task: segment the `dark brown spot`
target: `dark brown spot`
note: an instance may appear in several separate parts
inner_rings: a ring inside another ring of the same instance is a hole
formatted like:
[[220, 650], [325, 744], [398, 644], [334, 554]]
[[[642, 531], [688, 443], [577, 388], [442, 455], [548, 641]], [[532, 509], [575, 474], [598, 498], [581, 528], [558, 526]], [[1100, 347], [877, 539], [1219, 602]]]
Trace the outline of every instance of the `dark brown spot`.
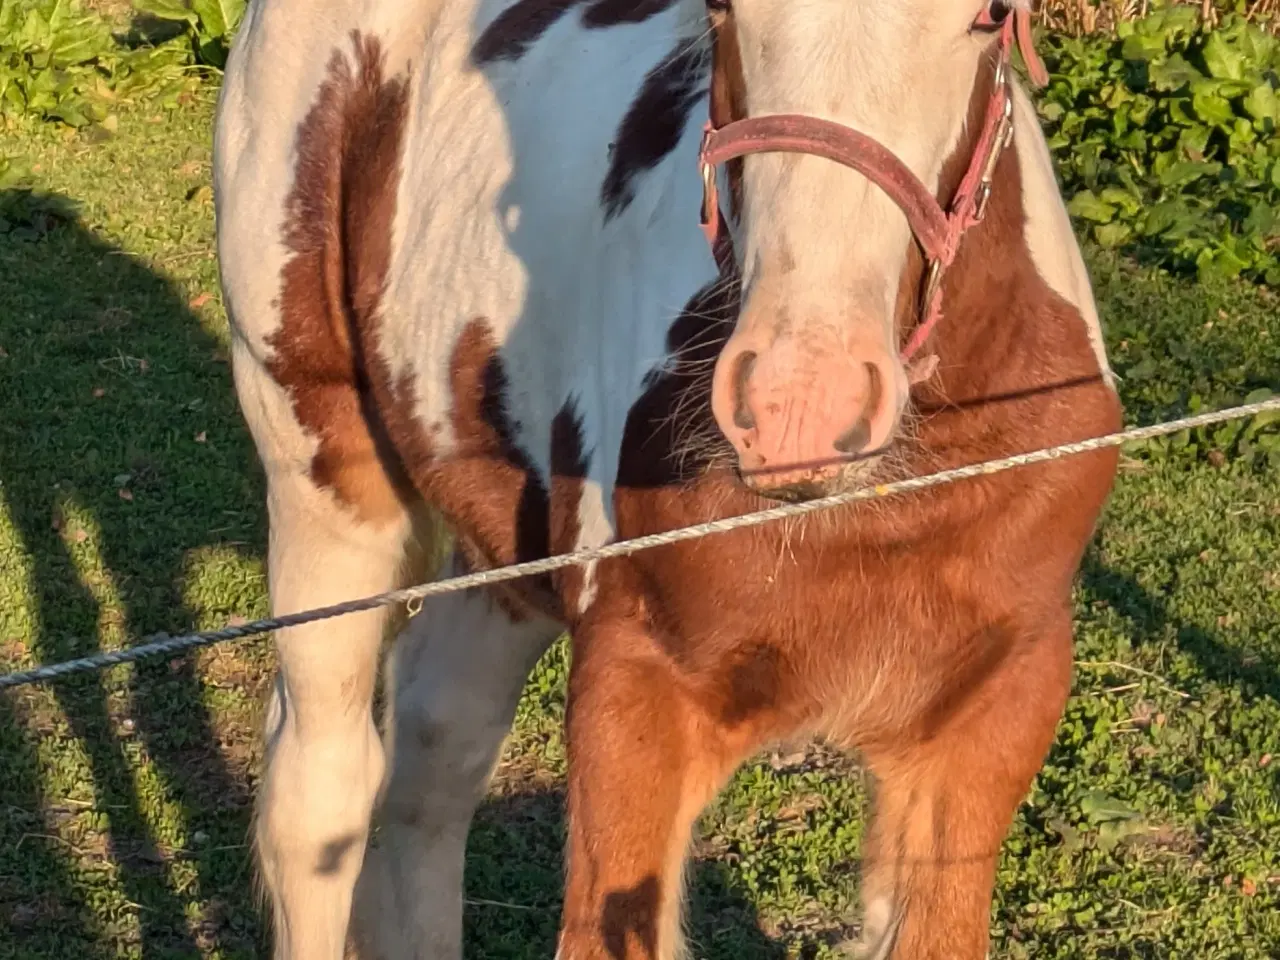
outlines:
[[700, 45], [683, 39], [668, 56], [649, 72], [622, 120], [615, 136], [609, 167], [602, 185], [601, 198], [606, 221], [621, 214], [634, 198], [636, 178], [655, 167], [676, 147], [689, 119], [692, 108], [705, 92], [707, 72], [706, 53]]
[[358, 842], [358, 838], [354, 836], [347, 836], [326, 844], [322, 850], [316, 868], [316, 872], [322, 875], [333, 875], [341, 869], [343, 863]]
[[569, 397], [552, 420], [550, 462], [552, 475], [580, 479], [586, 478], [590, 457], [585, 453], [581, 418], [575, 398]]
[[623, 24], [639, 23], [672, 7], [677, 0], [594, 0], [582, 13], [582, 23], [587, 28], [606, 28]]
[[780, 237], [777, 245], [777, 249], [776, 253], [778, 258], [780, 271], [784, 275], [794, 272], [797, 266], [796, 260], [790, 245], [784, 237]]
[[921, 740], [928, 740], [934, 737], [981, 691], [987, 687], [987, 682], [1014, 654], [1021, 640], [1008, 624], [994, 623], [985, 625], [957, 643], [952, 654], [953, 664], [949, 685], [928, 701], [917, 721], [917, 732]]
[[716, 282], [694, 295], [668, 331], [667, 350], [674, 361], [647, 379], [645, 391], [629, 411], [620, 455], [617, 481], [619, 488], [648, 489], [673, 488], [696, 477], [706, 468], [708, 457], [716, 452], [732, 452], [711, 415], [710, 382], [706, 374], [732, 331], [738, 307], [737, 285]]
[[732, 652], [730, 661], [722, 665], [726, 672], [724, 684], [725, 700], [721, 707], [720, 719], [725, 724], [732, 727], [762, 712], [775, 709], [782, 694], [783, 679], [787, 668], [778, 650], [772, 645], [762, 642], [745, 642]]
[[516, 442], [517, 429], [508, 416], [507, 401], [508, 379], [489, 326], [485, 320], [478, 318], [466, 325], [456, 344], [450, 369], [453, 401], [453, 425], [460, 458], [477, 457], [497, 459], [521, 474], [519, 503], [515, 517], [514, 557], [499, 562], [522, 562], [547, 556], [548, 550], [548, 496], [527, 454]]
[[581, 418], [576, 409], [574, 398], [569, 398], [552, 421], [550, 443], [552, 549], [559, 553], [573, 549], [578, 535], [578, 508], [590, 461], [590, 455], [585, 451]]
[[448, 730], [442, 728], [441, 724], [428, 719], [419, 721], [416, 725], [416, 736], [418, 748], [424, 751], [430, 751], [448, 740]]
[[752, 430], [757, 424], [747, 401], [748, 385], [751, 373], [758, 358], [757, 354], [752, 351], [747, 351], [739, 356], [735, 369], [734, 384], [734, 404], [733, 419], [734, 425], [743, 430]]
[[384, 817], [387, 821], [406, 828], [416, 828], [421, 824], [423, 811], [421, 805], [415, 802], [406, 802], [402, 800], [389, 800], [386, 804], [384, 810]]
[[[485, 318], [475, 318], [465, 326], [456, 341], [450, 363], [451, 422], [457, 446], [452, 456], [428, 472], [420, 484], [426, 496], [447, 513], [466, 552], [466, 559], [473, 569], [483, 569], [546, 557], [549, 549], [549, 497], [530, 458], [517, 442], [519, 425], [511, 420], [507, 407], [508, 378], [491, 329]], [[508, 597], [518, 596], [521, 604], [556, 617], [560, 615], [549, 574], [526, 578], [511, 587]]]
[[472, 49], [472, 58], [479, 66], [501, 60], [511, 61], [519, 58], [552, 26], [581, 0], [518, 0], [494, 19], [477, 40]]
[[[584, 448], [582, 421], [571, 396], [552, 420], [550, 443], [550, 502], [549, 506], [550, 548], [556, 553], [569, 552], [577, 548], [580, 529], [579, 510], [591, 457]], [[554, 573], [553, 581], [568, 610], [578, 610], [578, 597], [583, 584], [583, 567], [570, 567]]]

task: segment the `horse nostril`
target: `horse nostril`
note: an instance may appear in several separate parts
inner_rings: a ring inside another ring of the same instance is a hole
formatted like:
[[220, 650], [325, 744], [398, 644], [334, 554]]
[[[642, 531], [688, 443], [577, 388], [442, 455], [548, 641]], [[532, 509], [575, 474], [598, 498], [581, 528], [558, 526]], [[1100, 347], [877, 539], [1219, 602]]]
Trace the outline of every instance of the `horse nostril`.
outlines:
[[738, 358], [734, 373], [734, 402], [733, 419], [734, 425], [743, 430], [750, 430], [756, 428], [756, 422], [746, 402], [746, 392], [747, 382], [757, 359], [757, 354], [752, 351], [744, 351]]
[[869, 378], [868, 399], [865, 409], [864, 417], [873, 418], [877, 415], [883, 401], [884, 384], [880, 368], [872, 363], [864, 363]]
[[864, 414], [853, 427], [835, 440], [834, 445], [835, 449], [842, 454], [851, 455], [861, 452], [869, 443], [871, 435], [871, 422]]
[[834, 443], [835, 450], [843, 454], [850, 455], [862, 452], [870, 443], [872, 428], [872, 420], [877, 414], [883, 402], [884, 384], [880, 368], [872, 363], [864, 363], [868, 378], [868, 389], [867, 400], [861, 415], [853, 427], [837, 438]]

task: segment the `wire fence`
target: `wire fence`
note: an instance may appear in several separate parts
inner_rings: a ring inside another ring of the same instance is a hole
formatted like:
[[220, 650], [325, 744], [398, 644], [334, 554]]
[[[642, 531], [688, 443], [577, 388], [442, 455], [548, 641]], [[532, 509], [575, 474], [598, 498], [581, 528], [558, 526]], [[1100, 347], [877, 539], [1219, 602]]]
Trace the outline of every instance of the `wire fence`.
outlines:
[[483, 587], [718, 534], [811, 514], [850, 504], [915, 492], [977, 477], [1164, 436], [1209, 425], [1280, 410], [1280, 396], [1251, 403], [995, 459], [925, 475], [711, 521], [518, 564], [504, 566], [330, 605], [217, 629], [178, 635], [156, 634], [131, 647], [0, 675], [0, 690], [43, 682], [77, 673], [108, 668], [156, 656], [163, 656], [383, 607], [416, 602], [449, 593]]

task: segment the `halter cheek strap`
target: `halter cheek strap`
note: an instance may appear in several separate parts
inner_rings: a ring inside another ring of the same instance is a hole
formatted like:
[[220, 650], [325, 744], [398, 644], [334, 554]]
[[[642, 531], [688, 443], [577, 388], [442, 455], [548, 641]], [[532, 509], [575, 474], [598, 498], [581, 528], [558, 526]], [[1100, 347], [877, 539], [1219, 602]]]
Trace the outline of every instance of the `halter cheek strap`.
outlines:
[[[708, 120], [699, 154], [703, 187], [701, 225], [722, 269], [733, 257], [718, 194], [716, 167], [726, 161], [756, 153], [775, 152], [807, 153], [840, 163], [871, 179], [903, 210], [928, 264], [920, 321], [900, 353], [904, 362], [911, 360], [929, 336], [942, 314], [942, 277], [956, 257], [963, 235], [984, 218], [997, 162], [1012, 138], [1012, 92], [1009, 77], [1012, 49], [1016, 42], [1033, 82], [1047, 84], [1047, 72], [1032, 47], [1029, 11], [1019, 7], [997, 21], [989, 5], [980, 13], [973, 26], [1000, 30], [993, 82], [982, 125], [965, 174], [947, 210], [904, 163], [875, 139], [838, 123], [804, 115], [784, 114], [743, 118], [718, 127]], [[926, 379], [936, 366], [936, 358], [926, 358], [913, 366], [913, 380]]]

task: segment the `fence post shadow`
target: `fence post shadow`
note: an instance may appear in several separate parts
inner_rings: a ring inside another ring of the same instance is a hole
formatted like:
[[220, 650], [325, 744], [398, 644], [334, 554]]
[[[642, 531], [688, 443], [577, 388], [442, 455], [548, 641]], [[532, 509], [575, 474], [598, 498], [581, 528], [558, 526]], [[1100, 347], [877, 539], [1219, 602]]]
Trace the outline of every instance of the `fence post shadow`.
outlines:
[[[219, 347], [171, 280], [92, 233], [67, 197], [3, 190], [0, 203], [12, 226], [0, 239], [0, 450], [0, 498], [16, 531], [18, 557], [29, 564], [30, 617], [9, 648], [44, 663], [95, 652], [108, 628], [134, 642], [149, 632], [190, 629], [199, 614], [187, 605], [183, 566], [192, 550], [224, 543], [230, 528], [250, 553], [261, 552], [260, 498], [252, 451], [235, 406], [229, 367], [213, 361]], [[228, 770], [193, 659], [181, 658], [9, 692], [0, 699], [0, 805], [0, 915], [20, 951], [39, 956], [115, 956], [125, 947], [147, 957], [191, 956], [214, 949], [247, 956], [261, 937], [255, 916], [192, 916], [192, 904], [224, 901], [238, 909], [247, 898], [249, 791], [243, 770]], [[111, 863], [137, 928], [104, 926], [98, 881], [84, 879], [85, 866]], [[84, 777], [62, 783], [39, 746], [61, 726], [60, 714], [83, 749]], [[80, 849], [56, 835], [59, 819], [86, 812], [104, 815], [78, 833], [92, 849]], [[10, 897], [46, 906], [42, 909], [4, 910]], [[68, 787], [92, 799], [66, 812]], [[19, 869], [24, 885], [10, 892], [5, 874]], [[144, 756], [155, 775], [151, 782], [137, 776]]]

